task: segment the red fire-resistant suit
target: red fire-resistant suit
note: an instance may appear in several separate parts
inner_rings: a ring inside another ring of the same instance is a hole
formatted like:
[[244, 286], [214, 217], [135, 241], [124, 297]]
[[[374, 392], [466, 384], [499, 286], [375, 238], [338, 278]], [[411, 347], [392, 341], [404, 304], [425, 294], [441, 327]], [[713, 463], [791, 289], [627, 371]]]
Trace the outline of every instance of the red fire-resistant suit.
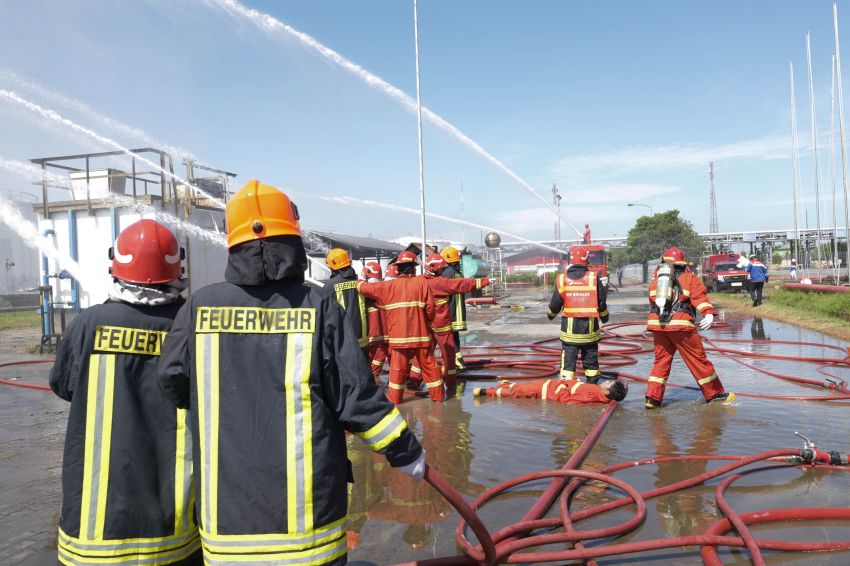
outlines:
[[503, 380], [498, 387], [485, 389], [486, 396], [502, 398], [536, 398], [568, 404], [593, 403], [607, 403], [609, 400], [599, 385], [575, 380], [555, 379], [514, 382]]
[[694, 273], [687, 269], [676, 273], [670, 320], [666, 322], [660, 321], [658, 308], [655, 303], [657, 282], [657, 272], [649, 285], [649, 301], [651, 308], [647, 323], [647, 329], [653, 333], [655, 358], [645, 396], [659, 402], [662, 402], [674, 355], [678, 351], [697, 382], [706, 400], [726, 393], [713, 365], [707, 358], [700, 338], [696, 331], [695, 314], [698, 310], [701, 315], [717, 314], [710, 302], [704, 286]]
[[[443, 363], [443, 373], [446, 387], [448, 391], [456, 391], [457, 375], [456, 357], [457, 349], [452, 328], [452, 314], [449, 307], [450, 298], [453, 294], [470, 292], [488, 286], [490, 280], [486, 277], [480, 278], [448, 279], [426, 272], [422, 276], [428, 283], [435, 299], [436, 313], [432, 328], [435, 339], [440, 348], [440, 352]], [[419, 369], [414, 362], [413, 371], [418, 373]]]
[[377, 380], [388, 356], [388, 348], [386, 332], [386, 311], [375, 300], [367, 299], [366, 304], [367, 309], [368, 335], [369, 344], [368, 349], [368, 357], [371, 363], [371, 371]]
[[397, 404], [401, 402], [403, 391], [411, 362], [415, 358], [421, 368], [432, 401], [443, 401], [445, 397], [444, 385], [434, 357], [430, 329], [433, 324], [436, 309], [432, 292], [424, 279], [407, 274], [403, 274], [397, 279], [375, 283], [358, 282], [358, 290], [363, 296], [377, 301], [386, 310], [386, 330], [387, 340], [391, 354], [388, 399]]

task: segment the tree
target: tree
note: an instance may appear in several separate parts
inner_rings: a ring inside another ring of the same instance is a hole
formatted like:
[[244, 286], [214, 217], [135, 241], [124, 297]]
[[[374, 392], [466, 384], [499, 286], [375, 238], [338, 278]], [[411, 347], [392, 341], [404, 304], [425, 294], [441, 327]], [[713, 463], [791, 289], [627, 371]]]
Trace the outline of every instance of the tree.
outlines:
[[637, 219], [636, 223], [629, 231], [627, 239], [627, 254], [630, 261], [644, 264], [653, 259], [659, 259], [664, 250], [674, 246], [683, 249], [689, 261], [694, 261], [702, 255], [705, 248], [703, 241], [693, 228], [690, 222], [679, 217], [679, 211], [674, 209], [650, 216], [643, 216]]

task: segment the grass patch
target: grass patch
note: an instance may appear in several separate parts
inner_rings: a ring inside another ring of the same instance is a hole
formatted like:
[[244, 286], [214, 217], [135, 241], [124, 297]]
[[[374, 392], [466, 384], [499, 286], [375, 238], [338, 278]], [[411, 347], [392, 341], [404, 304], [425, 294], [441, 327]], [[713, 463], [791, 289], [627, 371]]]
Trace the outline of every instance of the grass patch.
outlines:
[[7, 312], [0, 313], [0, 330], [20, 328], [36, 328], [41, 326], [41, 315], [33, 309], [29, 311]]
[[769, 285], [764, 287], [763, 305], [753, 308], [749, 295], [717, 293], [711, 295], [712, 303], [725, 309], [747, 315], [773, 319], [824, 333], [850, 342], [850, 293], [822, 293], [787, 290], [779, 286]]

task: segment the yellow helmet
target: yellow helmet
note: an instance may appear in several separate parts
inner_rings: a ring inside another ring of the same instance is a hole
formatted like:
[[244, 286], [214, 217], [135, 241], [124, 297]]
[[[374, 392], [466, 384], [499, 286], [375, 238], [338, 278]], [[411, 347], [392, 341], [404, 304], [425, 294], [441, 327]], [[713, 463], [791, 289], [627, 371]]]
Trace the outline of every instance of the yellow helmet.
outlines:
[[445, 246], [439, 254], [445, 259], [448, 264], [460, 262], [460, 255], [459, 251], [455, 248], [451, 246]]
[[256, 180], [249, 180], [228, 202], [226, 207], [227, 243], [229, 248], [245, 242], [275, 236], [286, 235], [301, 236], [298, 211], [287, 195], [274, 187], [262, 183]]
[[350, 266], [351, 262], [348, 252], [340, 248], [334, 248], [327, 254], [326, 261], [327, 265], [333, 270], [338, 270]]

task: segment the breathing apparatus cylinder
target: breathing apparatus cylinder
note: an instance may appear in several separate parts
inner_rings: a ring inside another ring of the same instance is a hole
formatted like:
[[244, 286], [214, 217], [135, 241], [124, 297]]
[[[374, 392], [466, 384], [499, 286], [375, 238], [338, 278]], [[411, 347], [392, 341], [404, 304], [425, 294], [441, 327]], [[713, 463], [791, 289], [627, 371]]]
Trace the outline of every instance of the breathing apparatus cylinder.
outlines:
[[657, 277], [656, 295], [655, 302], [659, 309], [659, 320], [664, 321], [670, 320], [673, 295], [674, 280], [673, 266], [667, 263], [663, 263], [658, 266]]

